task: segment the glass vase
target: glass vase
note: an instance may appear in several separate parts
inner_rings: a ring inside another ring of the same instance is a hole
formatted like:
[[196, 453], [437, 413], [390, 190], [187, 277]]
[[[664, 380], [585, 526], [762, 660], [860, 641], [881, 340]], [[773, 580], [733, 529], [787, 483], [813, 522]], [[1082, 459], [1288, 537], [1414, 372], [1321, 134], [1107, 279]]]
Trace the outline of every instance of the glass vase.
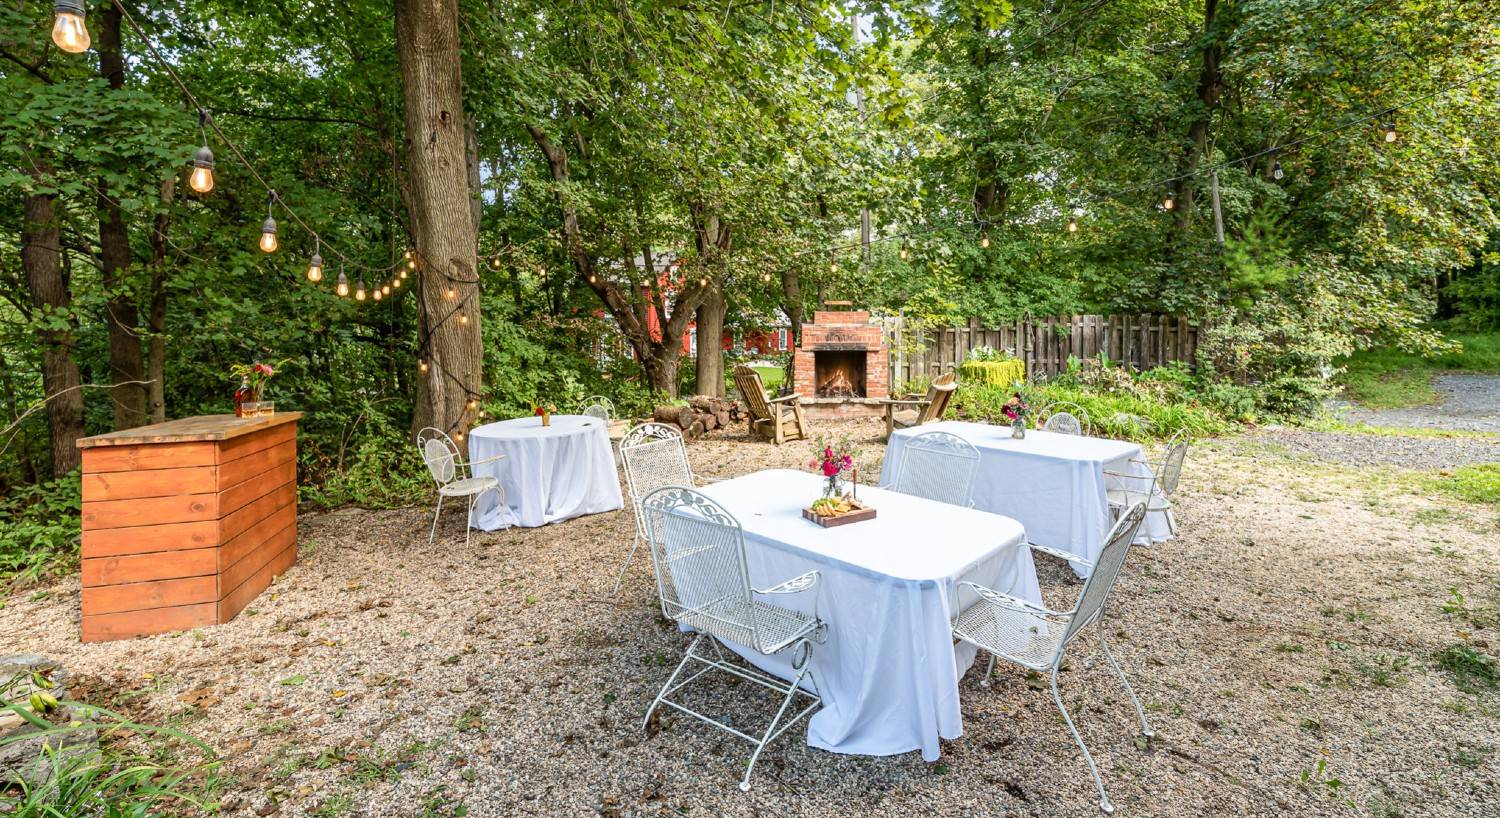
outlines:
[[1026, 423], [1024, 419], [1018, 418], [1012, 422], [1012, 428], [1011, 437], [1015, 439], [1024, 439], [1026, 435]]

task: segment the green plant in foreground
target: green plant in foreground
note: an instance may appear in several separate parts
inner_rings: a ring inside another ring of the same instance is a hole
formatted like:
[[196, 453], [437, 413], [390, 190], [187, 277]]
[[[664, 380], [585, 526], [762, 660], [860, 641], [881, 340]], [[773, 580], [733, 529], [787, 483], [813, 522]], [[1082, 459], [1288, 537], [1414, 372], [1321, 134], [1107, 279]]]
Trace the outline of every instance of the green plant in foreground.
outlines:
[[1428, 481], [1429, 487], [1469, 502], [1489, 504], [1500, 504], [1500, 463], [1487, 463], [1456, 468], [1446, 475], [1440, 475]]
[[1475, 694], [1491, 691], [1500, 686], [1500, 662], [1493, 656], [1482, 652], [1468, 645], [1454, 644], [1438, 653], [1435, 658], [1439, 666], [1450, 674], [1456, 687], [1463, 692]]

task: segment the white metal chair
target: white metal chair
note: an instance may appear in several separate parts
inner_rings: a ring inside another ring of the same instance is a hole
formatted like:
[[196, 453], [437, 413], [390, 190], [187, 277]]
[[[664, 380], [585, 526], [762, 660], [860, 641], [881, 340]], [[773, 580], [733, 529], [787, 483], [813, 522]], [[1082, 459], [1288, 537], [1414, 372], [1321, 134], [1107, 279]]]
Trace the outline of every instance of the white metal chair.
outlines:
[[635, 533], [630, 551], [617, 576], [614, 592], [618, 592], [622, 585], [624, 575], [645, 535], [640, 502], [654, 490], [667, 486], [694, 487], [698, 482], [691, 471], [684, 442], [680, 432], [676, 427], [652, 422], [647, 422], [631, 428], [620, 441], [618, 449], [635, 518]]
[[902, 455], [892, 482], [882, 488], [941, 502], [966, 507], [973, 507], [972, 497], [979, 464], [980, 453], [972, 444], [954, 435], [944, 432], [927, 432], [909, 438], [902, 450]]
[[1116, 513], [1137, 502], [1145, 504], [1148, 513], [1158, 513], [1165, 516], [1169, 530], [1175, 538], [1177, 527], [1172, 512], [1171, 496], [1178, 486], [1185, 458], [1190, 446], [1183, 433], [1179, 431], [1170, 441], [1158, 465], [1153, 469], [1150, 463], [1143, 459], [1131, 459], [1133, 463], [1143, 466], [1152, 471], [1150, 475], [1132, 474], [1106, 470], [1103, 474], [1120, 482], [1120, 487], [1107, 489], [1108, 502]]
[[1046, 431], [1074, 435], [1087, 436], [1091, 432], [1087, 414], [1081, 407], [1075, 404], [1066, 402], [1060, 402], [1049, 405], [1044, 411], [1047, 417], [1042, 429]]
[[585, 416], [597, 418], [603, 421], [607, 425], [612, 420], [615, 411], [612, 401], [604, 396], [595, 395], [588, 398], [583, 402], [580, 414]]
[[[981, 598], [959, 615], [953, 636], [992, 654], [982, 685], [988, 687], [996, 656], [1036, 672], [1049, 671], [1053, 698], [1086, 761], [1100, 795], [1099, 806], [1107, 814], [1114, 813], [1094, 760], [1064, 705], [1058, 689], [1057, 674], [1067, 646], [1084, 628], [1102, 619], [1105, 605], [1128, 555], [1129, 548], [1146, 513], [1146, 505], [1139, 503], [1130, 506], [1116, 523], [1072, 610], [1058, 612], [971, 582], [961, 581]], [[1102, 624], [1096, 630], [1104, 654], [1119, 677], [1137, 712], [1145, 737], [1154, 735], [1131, 685], [1111, 653]]]
[[456, 445], [446, 433], [433, 427], [426, 427], [418, 432], [416, 441], [423, 460], [437, 485], [438, 498], [428, 544], [433, 543], [444, 497], [466, 497], [468, 511], [465, 518], [466, 546], [469, 542], [472, 511], [478, 496], [488, 491], [495, 491], [502, 507], [505, 501], [503, 489], [495, 476], [473, 476], [472, 466], [497, 461], [505, 457], [501, 455], [470, 463], [463, 460]]
[[[755, 744], [739, 787], [746, 792], [756, 761], [767, 745], [817, 708], [822, 700], [811, 665], [814, 641], [823, 641], [824, 627], [817, 614], [818, 571], [812, 571], [765, 589], [751, 588], [741, 525], [728, 511], [703, 494], [686, 487], [670, 486], [651, 491], [641, 503], [663, 612], [668, 618], [699, 632], [645, 714], [643, 728], [659, 705], [670, 707]], [[767, 727], [758, 737], [668, 698], [713, 669], [768, 688], [781, 698], [781, 705]], [[719, 642], [726, 641], [768, 657], [790, 648], [794, 677], [788, 681], [728, 661]], [[757, 597], [810, 592], [814, 593], [812, 615], [763, 601]], [[789, 718], [783, 718], [799, 696], [811, 701]], [[706, 665], [679, 682], [690, 662]], [[710, 656], [698, 652], [705, 639], [713, 650]], [[813, 692], [799, 689], [805, 677]]]

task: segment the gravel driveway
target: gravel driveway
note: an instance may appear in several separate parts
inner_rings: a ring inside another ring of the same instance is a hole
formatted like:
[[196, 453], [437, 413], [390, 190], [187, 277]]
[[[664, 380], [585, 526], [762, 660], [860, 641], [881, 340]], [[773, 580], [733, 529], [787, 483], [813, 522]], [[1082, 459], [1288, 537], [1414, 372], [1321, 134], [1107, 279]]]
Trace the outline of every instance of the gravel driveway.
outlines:
[[[563, 816], [627, 818], [631, 816], [1061, 818], [1098, 815], [1090, 779], [1042, 683], [1009, 666], [987, 690], [972, 671], [959, 686], [965, 732], [931, 765], [912, 752], [890, 757], [847, 756], [809, 749], [799, 729], [766, 751], [749, 794], [736, 788], [747, 746], [690, 720], [664, 716], [654, 733], [643, 732], [640, 717], [688, 642], [660, 616], [648, 559], [637, 559], [619, 596], [608, 593], [633, 532], [628, 512], [602, 514], [535, 529], [476, 533], [467, 546], [456, 514], [445, 517], [437, 544], [427, 545], [429, 509], [349, 510], [300, 517], [300, 561], [231, 623], [199, 631], [99, 644], [78, 643], [78, 576], [13, 595], [0, 606], [0, 650], [48, 653], [69, 667], [78, 694], [156, 723], [171, 723], [209, 741], [227, 760], [227, 816]], [[1060, 683], [1123, 817], [1417, 815], [1450, 818], [1500, 814], [1500, 733], [1496, 694], [1461, 692], [1434, 657], [1456, 644], [1495, 654], [1500, 646], [1500, 550], [1493, 509], [1416, 494], [1381, 468], [1355, 468], [1271, 455], [1254, 439], [1195, 445], [1177, 494], [1181, 539], [1132, 551], [1107, 615], [1111, 642], [1150, 715], [1158, 738], [1137, 744], [1135, 714], [1091, 636], [1081, 638]], [[807, 446], [759, 444], [715, 432], [688, 448], [694, 467], [710, 478], [802, 464]], [[1053, 606], [1068, 606], [1080, 588], [1058, 562], [1037, 560], [1044, 594]], [[742, 715], [743, 689], [711, 683], [702, 706]], [[882, 453], [878, 424], [857, 425], [871, 465]]]
[[1447, 373], [1434, 376], [1434, 386], [1441, 398], [1437, 404], [1401, 409], [1371, 409], [1352, 405], [1340, 414], [1351, 423], [1366, 423], [1373, 426], [1423, 428], [1500, 433], [1500, 375]]

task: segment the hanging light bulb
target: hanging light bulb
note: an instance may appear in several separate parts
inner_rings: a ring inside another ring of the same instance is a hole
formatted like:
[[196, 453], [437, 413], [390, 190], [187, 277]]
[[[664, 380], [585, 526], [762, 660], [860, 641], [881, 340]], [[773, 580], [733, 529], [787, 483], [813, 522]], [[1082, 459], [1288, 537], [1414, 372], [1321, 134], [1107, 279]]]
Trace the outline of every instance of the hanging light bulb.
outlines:
[[389, 295], [391, 291], [391, 285], [388, 283], [382, 285], [381, 289], [385, 295]]
[[206, 130], [208, 115], [206, 111], [200, 111], [200, 128], [201, 146], [196, 153], [193, 163], [193, 169], [190, 175], [189, 184], [192, 189], [201, 194], [205, 194], [211, 191], [214, 186], [213, 170], [214, 166], [214, 156], [207, 143]]
[[838, 262], [834, 261], [830, 263], [830, 272], [836, 273], [838, 270]]
[[1078, 232], [1079, 226], [1076, 216], [1070, 216], [1066, 228], [1068, 233], [1074, 233]]
[[413, 259], [413, 261], [408, 261], [407, 268], [412, 270], [416, 269], [416, 263]]
[[398, 277], [391, 282], [392, 286], [398, 289], [402, 286], [403, 279]]
[[499, 270], [501, 265], [498, 255], [492, 259], [492, 269]]
[[315, 235], [315, 249], [310, 259], [307, 275], [308, 280], [312, 282], [320, 282], [323, 276], [322, 270], [323, 266], [323, 260], [320, 254], [320, 239]]
[[339, 271], [336, 283], [336, 292], [339, 297], [348, 297], [350, 290], [347, 278], [343, 269], [343, 261], [341, 257], [340, 262]]
[[450, 283], [446, 290], [446, 296], [448, 299], [452, 299], [456, 297], [457, 293], [456, 289]]
[[708, 279], [705, 277], [700, 278], [700, 287], [706, 287], [708, 284]]
[[407, 271], [404, 269], [400, 271], [400, 279], [407, 279], [408, 275]]
[[373, 300], [378, 302], [382, 299], [383, 295], [381, 287], [375, 287], [372, 292]]
[[1272, 175], [1274, 180], [1283, 180], [1285, 173], [1279, 160], [1275, 160], [1273, 166]]
[[476, 409], [478, 405], [478, 401], [471, 397], [467, 402], [467, 409], [472, 410]]
[[429, 367], [427, 361], [423, 358], [419, 358], [419, 372], [424, 373], [428, 371]]
[[408, 260], [412, 259], [412, 253], [410, 249], [404, 250], [404, 258]]
[[1389, 118], [1384, 126], [1384, 141], [1387, 143], [1393, 143], [1397, 141], [1398, 137], [1394, 115], [1394, 110], [1388, 112]]
[[1175, 195], [1169, 183], [1166, 190], [1162, 205], [1163, 210], [1171, 211], [1175, 209]]
[[355, 301], [363, 301], [367, 298], [366, 286], [362, 276], [358, 282], [355, 292]]
[[904, 241], [900, 250], [900, 258], [904, 260], [908, 259], [910, 255], [910, 250], [909, 245]]
[[762, 278], [763, 282], [769, 283], [771, 280], [771, 273], [763, 273]]
[[91, 46], [91, 39], [85, 23], [86, 11], [82, 0], [54, 0], [54, 10], [56, 15], [52, 35], [53, 42], [63, 51], [76, 54], [86, 51]]
[[597, 283], [597, 276], [591, 272], [588, 278], [590, 284], [594, 284]]
[[461, 307], [458, 312], [458, 321], [460, 325], [467, 325], [469, 321], [468, 317], [465, 312]]
[[457, 431], [454, 435], [455, 442], [462, 442], [465, 434], [461, 431]]
[[980, 241], [980, 247], [986, 249], [990, 247], [990, 239], [986, 231], [982, 233]]
[[264, 253], [272, 253], [278, 248], [277, 225], [272, 214], [272, 209], [277, 196], [273, 189], [268, 195], [268, 217], [263, 223], [259, 247]]

